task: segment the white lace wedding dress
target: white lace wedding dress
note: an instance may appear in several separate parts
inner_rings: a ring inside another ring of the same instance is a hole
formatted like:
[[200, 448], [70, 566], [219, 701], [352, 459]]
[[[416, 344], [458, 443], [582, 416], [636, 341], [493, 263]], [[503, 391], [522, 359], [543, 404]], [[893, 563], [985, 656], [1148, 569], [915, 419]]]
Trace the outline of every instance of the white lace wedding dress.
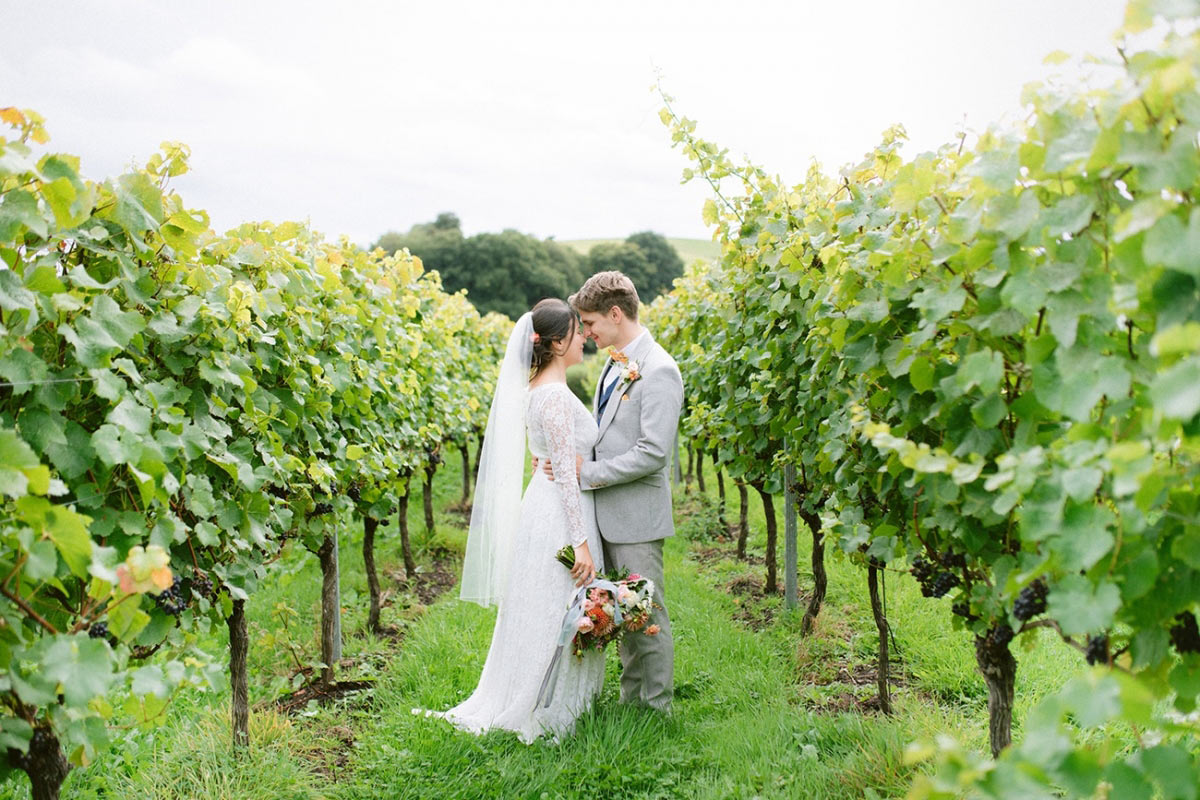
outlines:
[[550, 707], [535, 707], [541, 685], [558, 643], [564, 613], [576, 587], [567, 569], [554, 558], [559, 548], [587, 541], [598, 571], [603, 568], [601, 547], [590, 495], [580, 491], [574, 469], [577, 453], [589, 453], [598, 433], [595, 420], [565, 384], [551, 382], [530, 388], [526, 420], [529, 448], [535, 457], [552, 460], [555, 478], [552, 482], [539, 468], [532, 477], [521, 501], [518, 537], [514, 545], [508, 583], [501, 598], [490, 647], [477, 688], [468, 699], [448, 711], [424, 713], [444, 718], [461, 728], [477, 733], [497, 728], [513, 731], [527, 744], [546, 732], [555, 738], [573, 731], [576, 718], [587, 709], [603, 684], [604, 653], [588, 652], [580, 659], [572, 655], [568, 644], [561, 657], [557, 682]]

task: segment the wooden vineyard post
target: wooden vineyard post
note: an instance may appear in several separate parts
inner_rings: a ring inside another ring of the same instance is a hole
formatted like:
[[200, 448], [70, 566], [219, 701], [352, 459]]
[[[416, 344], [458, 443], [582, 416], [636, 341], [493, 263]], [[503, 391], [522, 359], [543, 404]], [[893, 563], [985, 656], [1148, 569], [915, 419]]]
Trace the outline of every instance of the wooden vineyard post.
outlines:
[[232, 702], [232, 742], [235, 750], [247, 747], [249, 743], [249, 714], [247, 665], [248, 635], [245, 614], [245, 599], [232, 599], [232, 611], [226, 622], [229, 630], [230, 652], [229, 656]]
[[321, 675], [321, 683], [327, 685], [332, 682], [335, 669], [341, 655], [340, 594], [338, 575], [338, 562], [337, 531], [328, 532], [318, 553], [322, 569], [321, 616], [321, 656], [325, 665]]
[[333, 535], [333, 574], [334, 578], [333, 589], [333, 607], [334, 611], [333, 626], [333, 643], [332, 656], [335, 664], [342, 658], [342, 625], [340, 599], [340, 569], [339, 536], [338, 530], [335, 528]]
[[380, 521], [367, 514], [363, 516], [364, 531], [362, 548], [370, 601], [367, 628], [373, 633], [377, 634], [381, 632], [380, 624], [381, 594], [374, 554], [374, 544], [375, 536]]
[[879, 587], [879, 578], [885, 565], [877, 559], [871, 556], [868, 563], [868, 588], [872, 612], [878, 634], [877, 669], [877, 682], [880, 710], [887, 715], [892, 713], [889, 684], [889, 652], [888, 647], [889, 627], [881, 602]]
[[785, 605], [788, 610], [798, 607], [798, 564], [797, 519], [795, 487], [795, 466], [789, 463], [785, 465], [784, 476], [785, 536]]

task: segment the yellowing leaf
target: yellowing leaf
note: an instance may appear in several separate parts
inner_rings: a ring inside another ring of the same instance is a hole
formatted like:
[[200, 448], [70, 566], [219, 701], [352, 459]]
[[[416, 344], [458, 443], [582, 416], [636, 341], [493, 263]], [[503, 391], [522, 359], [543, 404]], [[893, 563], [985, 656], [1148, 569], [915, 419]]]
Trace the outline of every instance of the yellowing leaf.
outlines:
[[157, 589], [162, 592], [173, 584], [173, 576], [169, 567], [169, 555], [160, 545], [151, 545], [145, 549], [139, 545], [131, 549], [124, 563], [117, 568], [121, 591], [125, 593], [144, 593]]
[[26, 124], [25, 116], [16, 107], [5, 107], [0, 110], [0, 119], [13, 126], [22, 127]]

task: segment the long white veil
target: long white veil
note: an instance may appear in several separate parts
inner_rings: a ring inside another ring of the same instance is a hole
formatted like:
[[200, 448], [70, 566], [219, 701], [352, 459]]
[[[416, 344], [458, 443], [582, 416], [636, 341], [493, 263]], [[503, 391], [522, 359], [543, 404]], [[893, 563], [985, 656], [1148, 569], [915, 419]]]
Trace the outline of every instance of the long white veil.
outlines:
[[533, 331], [531, 314], [527, 312], [518, 319], [508, 342], [492, 401], [480, 459], [460, 589], [460, 598], [486, 607], [498, 603], [506, 584], [511, 553], [518, 526], [526, 453], [526, 415]]

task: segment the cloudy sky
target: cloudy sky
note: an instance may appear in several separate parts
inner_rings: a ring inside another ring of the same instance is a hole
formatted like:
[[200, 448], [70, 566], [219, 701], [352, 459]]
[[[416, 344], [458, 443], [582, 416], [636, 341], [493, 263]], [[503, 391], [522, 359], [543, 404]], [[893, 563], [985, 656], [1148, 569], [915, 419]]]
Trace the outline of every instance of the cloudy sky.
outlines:
[[208, 209], [218, 230], [248, 219], [308, 219], [323, 232], [367, 243], [389, 228], [403, 230], [449, 209], [460, 216], [467, 234], [511, 228], [559, 239], [617, 237], [648, 228], [671, 236], [708, 237], [699, 215], [705, 189], [678, 183], [685, 162], [657, 117], [661, 102], [651, 90], [658, 74], [680, 112], [698, 121], [700, 134], [790, 179], [799, 180], [813, 157], [831, 171], [869, 150], [885, 127], [900, 122], [908, 128], [910, 156], [1018, 111], [1021, 86], [1049, 74], [1041, 60], [1052, 51], [1112, 55], [1111, 34], [1122, 21], [1123, 0], [809, 0], [542, 2], [392, 2], [279, 0], [187, 3], [176, 0], [0, 0], [0, 14], [9, 33], [0, 52], [0, 104], [34, 108], [47, 117], [52, 149], [82, 155], [85, 175], [101, 179], [147, 157], [166, 138], [191, 145], [193, 171], [175, 183], [190, 206]]

